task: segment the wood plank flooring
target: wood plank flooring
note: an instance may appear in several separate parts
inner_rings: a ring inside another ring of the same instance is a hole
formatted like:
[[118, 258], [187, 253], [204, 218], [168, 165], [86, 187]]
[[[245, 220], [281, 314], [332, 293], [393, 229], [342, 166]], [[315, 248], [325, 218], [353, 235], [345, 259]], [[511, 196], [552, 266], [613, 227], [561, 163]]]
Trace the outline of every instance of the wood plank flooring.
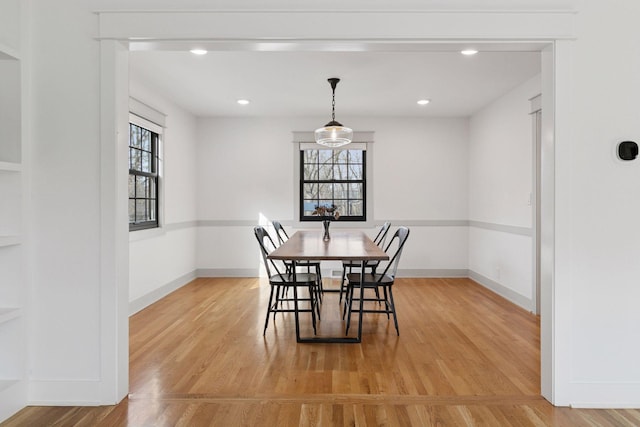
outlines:
[[[118, 405], [105, 407], [28, 407], [3, 423], [2, 427], [29, 426], [451, 426], [640, 426], [640, 410], [580, 410], [554, 407], [540, 396], [539, 323], [537, 317], [517, 307], [467, 279], [398, 279], [394, 288], [401, 336], [396, 336], [392, 320], [378, 314], [365, 315], [362, 344], [296, 344], [292, 313], [278, 314], [274, 322], [272, 317], [266, 336], [262, 336], [269, 286], [265, 279], [249, 278], [198, 279], [130, 318], [130, 395]], [[325, 335], [341, 334], [344, 329], [337, 294], [325, 294], [318, 334]], [[312, 333], [309, 320], [302, 323], [304, 333]]]

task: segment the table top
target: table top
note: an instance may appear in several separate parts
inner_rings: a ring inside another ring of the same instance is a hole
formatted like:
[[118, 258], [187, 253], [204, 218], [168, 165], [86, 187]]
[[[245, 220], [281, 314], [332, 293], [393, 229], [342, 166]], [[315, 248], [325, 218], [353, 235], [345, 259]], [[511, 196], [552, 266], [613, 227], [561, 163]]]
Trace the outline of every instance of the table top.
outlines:
[[285, 243], [269, 254], [269, 258], [281, 260], [388, 260], [389, 256], [372, 241], [363, 231], [331, 231], [331, 240], [323, 241], [323, 230], [313, 230], [311, 231], [297, 231]]

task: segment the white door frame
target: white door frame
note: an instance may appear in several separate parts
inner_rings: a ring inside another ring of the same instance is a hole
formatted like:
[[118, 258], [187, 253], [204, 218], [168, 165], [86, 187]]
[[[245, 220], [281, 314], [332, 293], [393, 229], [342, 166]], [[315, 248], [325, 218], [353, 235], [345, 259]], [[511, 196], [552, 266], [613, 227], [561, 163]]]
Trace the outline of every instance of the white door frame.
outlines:
[[[112, 387], [119, 399], [127, 395], [125, 368], [128, 364], [128, 336], [125, 332], [128, 324], [128, 303], [121, 295], [128, 295], [128, 277], [122, 270], [128, 266], [128, 239], [122, 239], [121, 216], [126, 210], [126, 198], [116, 197], [126, 193], [126, 180], [119, 177], [119, 150], [112, 149], [114, 138], [121, 144], [122, 134], [128, 119], [128, 107], [124, 112], [121, 100], [128, 97], [128, 82], [122, 81], [122, 71], [128, 67], [128, 55], [120, 55], [123, 43], [130, 49], [170, 50], [183, 49], [199, 41], [210, 49], [243, 50], [285, 49], [292, 50], [338, 50], [343, 49], [390, 50], [440, 49], [463, 41], [479, 46], [509, 46], [510, 50], [527, 49], [543, 46], [542, 88], [544, 109], [541, 190], [542, 221], [541, 226], [541, 394], [553, 404], [564, 405], [568, 403], [566, 393], [557, 393], [559, 386], [568, 383], [559, 380], [557, 366], [569, 359], [566, 352], [561, 361], [557, 356], [568, 349], [559, 336], [567, 337], [567, 331], [557, 331], [555, 275], [554, 191], [555, 187], [556, 115], [557, 87], [569, 87], [570, 73], [567, 67], [557, 67], [559, 55], [570, 56], [573, 18], [572, 12], [475, 13], [467, 11], [455, 12], [382, 14], [378, 13], [345, 14], [326, 12], [270, 12], [229, 12], [176, 13], [134, 12], [99, 12], [101, 49], [101, 100], [102, 190], [101, 195], [102, 213], [106, 220], [102, 229], [103, 246], [109, 258], [103, 265], [102, 278], [103, 294], [110, 296], [102, 301], [104, 378], [119, 378], [117, 387]], [[334, 20], [337, 38], [326, 39], [327, 29], [319, 29], [314, 23], [319, 19]], [[403, 34], [406, 38], [398, 39], [395, 34]], [[560, 52], [557, 48], [559, 41], [563, 45]]]

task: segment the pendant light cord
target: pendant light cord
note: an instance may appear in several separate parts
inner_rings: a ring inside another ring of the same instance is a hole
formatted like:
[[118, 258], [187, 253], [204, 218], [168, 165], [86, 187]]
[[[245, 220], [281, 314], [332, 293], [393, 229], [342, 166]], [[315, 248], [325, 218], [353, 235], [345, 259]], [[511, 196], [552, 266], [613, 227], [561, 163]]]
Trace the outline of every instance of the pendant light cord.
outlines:
[[335, 121], [335, 88], [336, 87], [332, 88], [332, 121]]

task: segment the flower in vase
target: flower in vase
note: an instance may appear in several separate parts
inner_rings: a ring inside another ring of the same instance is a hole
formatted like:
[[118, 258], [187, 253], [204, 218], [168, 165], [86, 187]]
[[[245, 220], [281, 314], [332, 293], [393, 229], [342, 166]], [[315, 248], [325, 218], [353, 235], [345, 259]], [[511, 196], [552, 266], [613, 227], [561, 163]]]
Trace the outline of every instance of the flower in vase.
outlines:
[[331, 206], [326, 206], [319, 205], [315, 206], [315, 209], [312, 215], [317, 216], [322, 216], [324, 219], [329, 220], [334, 219], [338, 219], [340, 215], [337, 209], [336, 205], [332, 204]]

